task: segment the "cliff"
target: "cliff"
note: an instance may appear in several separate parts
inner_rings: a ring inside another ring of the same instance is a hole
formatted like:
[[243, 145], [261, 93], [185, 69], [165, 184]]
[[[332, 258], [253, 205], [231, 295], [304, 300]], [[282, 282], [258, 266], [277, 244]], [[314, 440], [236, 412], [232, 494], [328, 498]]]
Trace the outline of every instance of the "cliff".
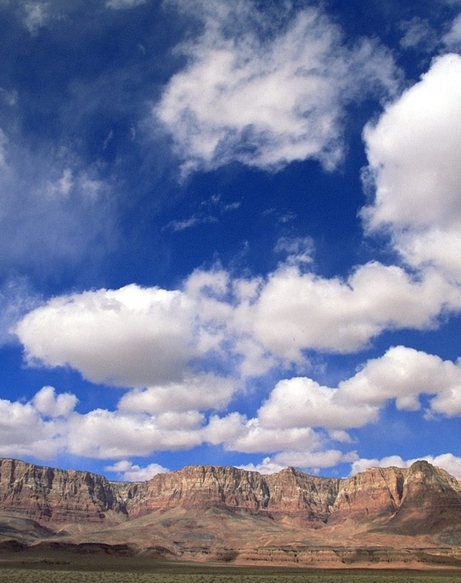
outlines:
[[17, 513], [40, 521], [69, 522], [94, 522], [101, 523], [108, 518], [107, 513], [118, 514], [124, 514], [124, 508], [122, 500], [118, 497], [117, 493], [106, 478], [88, 472], [68, 471], [39, 466], [12, 459], [0, 459], [0, 511], [6, 513]]
[[354, 560], [391, 561], [399, 557], [423, 557], [418, 550], [404, 551], [429, 546], [438, 547], [437, 556], [452, 557], [451, 550], [439, 550], [445, 545], [461, 545], [461, 484], [446, 472], [423, 461], [417, 462], [409, 468], [374, 468], [346, 479], [336, 479], [311, 476], [290, 467], [274, 475], [263, 475], [230, 467], [190, 466], [174, 472], [157, 475], [149, 481], [136, 483], [118, 483], [88, 472], [58, 470], [9, 459], [0, 461], [0, 541], [17, 540], [28, 544], [32, 541], [52, 539], [57, 536], [68, 544], [132, 544], [141, 549], [162, 549], [167, 555], [191, 559], [214, 557], [240, 558], [246, 561], [321, 563], [329, 556], [346, 563], [352, 556]]

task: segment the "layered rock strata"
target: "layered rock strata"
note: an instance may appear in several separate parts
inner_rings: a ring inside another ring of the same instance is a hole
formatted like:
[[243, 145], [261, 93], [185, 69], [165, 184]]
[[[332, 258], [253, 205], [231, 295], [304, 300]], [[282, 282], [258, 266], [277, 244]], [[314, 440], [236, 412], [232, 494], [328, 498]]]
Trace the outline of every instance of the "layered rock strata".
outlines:
[[276, 520], [295, 520], [304, 525], [317, 528], [347, 525], [365, 525], [376, 530], [382, 529], [399, 534], [433, 534], [447, 529], [461, 527], [461, 484], [446, 472], [423, 461], [417, 462], [407, 469], [392, 468], [368, 470], [348, 479], [322, 478], [305, 474], [292, 468], [288, 468], [276, 474], [264, 475], [231, 467], [191, 466], [178, 471], [158, 475], [144, 483], [123, 483], [109, 482], [106, 478], [88, 472], [60, 470], [38, 466], [15, 460], [0, 460], [0, 512], [19, 515], [45, 523], [90, 523], [109, 524], [136, 519], [155, 512], [178, 508], [202, 511], [213, 509], [269, 517]]

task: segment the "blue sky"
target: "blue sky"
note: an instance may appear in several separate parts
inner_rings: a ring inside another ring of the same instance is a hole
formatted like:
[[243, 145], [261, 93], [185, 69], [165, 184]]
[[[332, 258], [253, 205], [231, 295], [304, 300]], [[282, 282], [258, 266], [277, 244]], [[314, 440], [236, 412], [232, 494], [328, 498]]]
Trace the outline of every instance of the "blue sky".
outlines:
[[139, 480], [189, 464], [232, 465], [271, 473], [290, 465], [320, 475], [346, 476], [371, 466], [405, 465], [424, 457], [461, 478], [460, 420], [461, 412], [461, 62], [461, 0], [260, 1], [241, 0], [0, 0], [0, 455], [54, 466], [93, 470], [115, 479]]

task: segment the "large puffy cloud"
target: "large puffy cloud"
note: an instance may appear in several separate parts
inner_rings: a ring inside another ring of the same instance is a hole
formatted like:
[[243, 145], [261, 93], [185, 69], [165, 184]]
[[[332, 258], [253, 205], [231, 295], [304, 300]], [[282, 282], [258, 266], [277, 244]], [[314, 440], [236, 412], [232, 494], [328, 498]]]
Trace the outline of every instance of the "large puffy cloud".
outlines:
[[32, 401], [33, 406], [37, 412], [44, 416], [53, 418], [60, 417], [68, 417], [73, 412], [78, 401], [77, 397], [73, 394], [67, 393], [56, 395], [54, 387], [49, 386], [45, 386], [35, 395]]
[[436, 59], [430, 69], [419, 82], [405, 92], [393, 105], [389, 106], [376, 124], [368, 126], [364, 133], [369, 163], [367, 180], [375, 192], [374, 201], [362, 212], [366, 225], [370, 232], [385, 228], [391, 235], [393, 244], [411, 266], [421, 270], [431, 264], [447, 277], [459, 280], [461, 276], [461, 168], [459, 162], [461, 151], [461, 56], [450, 54]]
[[157, 414], [163, 411], [177, 411], [182, 412], [190, 410], [222, 409], [229, 401], [236, 390], [235, 383], [230, 379], [223, 378], [212, 374], [198, 374], [194, 376], [186, 377], [182, 382], [166, 384], [161, 386], [152, 386], [147, 388], [130, 391], [123, 396], [119, 403], [119, 410], [130, 412], [145, 412], [153, 414]]
[[73, 366], [92, 382], [110, 382], [116, 385], [141, 386], [181, 379], [187, 361], [194, 356], [192, 338], [194, 314], [190, 301], [179, 291], [168, 291], [156, 288], [146, 289], [131, 285], [115, 291], [101, 290], [51, 300], [48, 304], [29, 313], [19, 324], [16, 331], [25, 347], [28, 360], [37, 360], [48, 366]]
[[[461, 304], [460, 292], [432, 269], [416, 280], [399, 267], [370, 263], [358, 268], [347, 280], [322, 278], [311, 273], [304, 273], [289, 262], [263, 280], [234, 280], [224, 271], [209, 272], [197, 271], [186, 281], [183, 290], [170, 291], [157, 288], [143, 288], [133, 285], [117, 290], [100, 290], [56, 298], [25, 316], [15, 330], [25, 347], [27, 360], [51, 366], [72, 366], [92, 381], [135, 387], [146, 387], [184, 381], [193, 362], [194, 367], [209, 366], [207, 359], [211, 354], [230, 372], [246, 375], [261, 375], [278, 363], [286, 367], [306, 365], [305, 350], [345, 353], [356, 352], [385, 330], [406, 328], [427, 329], [436, 325], [438, 316], [447, 308], [458, 309]], [[230, 392], [223, 383], [215, 402], [225, 401]]]
[[359, 371], [352, 377], [339, 383], [337, 388], [322, 386], [311, 379], [303, 377], [287, 379], [279, 382], [258, 411], [258, 420], [266, 428], [287, 428], [317, 427], [325, 429], [353, 429], [377, 421], [380, 409], [391, 401], [395, 401], [397, 409], [415, 411], [420, 409], [420, 395], [432, 396], [426, 415], [438, 414], [450, 417], [461, 415], [461, 362], [444, 361], [438, 356], [402, 346], [391, 347], [382, 357], [367, 361]]
[[262, 286], [258, 297], [250, 302], [242, 302], [236, 310], [235, 325], [239, 331], [249, 335], [269, 352], [290, 363], [299, 363], [303, 361], [302, 351], [308, 349], [331, 352], [350, 353], [359, 350], [385, 329], [413, 328], [422, 329], [434, 326], [437, 317], [447, 304], [457, 309], [461, 304], [460, 293], [435, 272], [427, 272], [422, 279], [414, 279], [400, 267], [372, 262], [356, 269], [347, 280], [336, 278], [326, 279], [311, 273], [302, 274], [296, 267], [283, 266], [268, 277], [266, 284]]
[[419, 396], [423, 394], [436, 396], [431, 402], [431, 410], [449, 416], [459, 415], [461, 411], [461, 369], [460, 362], [443, 361], [440, 357], [410, 348], [401, 346], [396, 346], [388, 350], [383, 357], [371, 360], [353, 377], [338, 384], [344, 402], [357, 404], [364, 403], [374, 406], [381, 406], [391, 399], [395, 399], [397, 408], [405, 410], [416, 410], [420, 408]]
[[293, 15], [290, 10], [262, 15], [251, 1], [241, 1], [237, 3], [221, 2], [170, 2], [202, 19], [205, 30], [200, 37], [184, 45], [183, 50], [189, 59], [188, 66], [171, 78], [155, 111], [156, 116], [172, 134], [178, 153], [185, 161], [183, 168], [185, 172], [198, 168], [214, 168], [235, 160], [265, 169], [277, 169], [294, 160], [319, 159], [327, 169], [336, 166], [342, 155], [342, 130], [345, 105], [355, 99], [361, 99], [377, 91], [385, 92], [395, 89], [395, 73], [392, 60], [387, 53], [368, 40], [363, 40], [354, 47], [346, 47], [339, 29], [317, 8], [304, 9]]
[[280, 381], [272, 391], [269, 398], [259, 410], [258, 417], [266, 427], [281, 427], [285, 428], [302, 427], [318, 427], [339, 429], [359, 427], [377, 419], [378, 412], [377, 408], [363, 401], [358, 403], [348, 403], [341, 399], [339, 390], [321, 386], [310, 378], [296, 378]]
[[155, 416], [144, 414], [128, 414], [100, 409], [96, 409], [84, 415], [73, 415], [68, 421], [68, 451], [76, 455], [101, 459], [118, 459], [133, 456], [146, 456], [160, 450], [168, 450], [173, 451], [189, 449], [202, 443], [201, 427], [203, 422], [203, 416], [194, 410], [182, 413], [168, 412]]
[[14, 457], [31, 456], [41, 459], [51, 459], [66, 447], [67, 441], [67, 422], [72, 413], [77, 401], [74, 395], [68, 394], [56, 395], [53, 387], [43, 387], [31, 401], [24, 403], [18, 401], [13, 402], [0, 398], [0, 456], [7, 457]]
[[[323, 386], [306, 377], [288, 379], [278, 382], [253, 419], [233, 411], [223, 416], [201, 412], [213, 406], [209, 395], [202, 399], [193, 392], [189, 397], [184, 390], [184, 406], [179, 403], [175, 384], [171, 396], [163, 388], [157, 396], [153, 389], [135, 390], [123, 396], [115, 410], [96, 409], [82, 414], [75, 411], [77, 399], [73, 394], [57, 394], [53, 387], [44, 387], [27, 403], [0, 401], [3, 421], [0, 428], [2, 439], [0, 454], [14, 456], [26, 455], [44, 459], [63, 452], [90, 458], [123, 460], [123, 465], [113, 466], [112, 471], [147, 477], [159, 468], [131, 468], [126, 458], [151, 455], [157, 451], [174, 451], [193, 448], [202, 444], [219, 445], [230, 451], [252, 454], [262, 453], [271, 457], [263, 463], [265, 469], [291, 465], [312, 470], [358, 460], [356, 472], [363, 468], [355, 451], [348, 451], [348, 443], [354, 442], [345, 432], [378, 421], [380, 410], [393, 400], [399, 409], [414, 411], [420, 408], [419, 397], [427, 394], [429, 404], [425, 415], [428, 420], [434, 415], [461, 416], [461, 362], [442, 361], [439, 357], [399, 345], [388, 350], [382, 357], [368, 361], [352, 378], [343, 381], [335, 388]], [[340, 450], [330, 447], [333, 442], [344, 444]], [[212, 379], [204, 377], [205, 381], [212, 385]]]

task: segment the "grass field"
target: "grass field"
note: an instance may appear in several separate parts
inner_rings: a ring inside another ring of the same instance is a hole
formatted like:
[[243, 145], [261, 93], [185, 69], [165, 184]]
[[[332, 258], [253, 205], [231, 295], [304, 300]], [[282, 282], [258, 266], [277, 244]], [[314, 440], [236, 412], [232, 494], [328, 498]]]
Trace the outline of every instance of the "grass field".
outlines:
[[460, 583], [461, 572], [441, 571], [432, 571], [428, 572], [414, 571], [335, 570], [304, 570], [257, 568], [237, 568], [189, 567], [159, 568], [157, 572], [94, 570], [67, 569], [62, 566], [48, 567], [44, 565], [21, 567], [0, 566], [0, 583], [456, 583]]

